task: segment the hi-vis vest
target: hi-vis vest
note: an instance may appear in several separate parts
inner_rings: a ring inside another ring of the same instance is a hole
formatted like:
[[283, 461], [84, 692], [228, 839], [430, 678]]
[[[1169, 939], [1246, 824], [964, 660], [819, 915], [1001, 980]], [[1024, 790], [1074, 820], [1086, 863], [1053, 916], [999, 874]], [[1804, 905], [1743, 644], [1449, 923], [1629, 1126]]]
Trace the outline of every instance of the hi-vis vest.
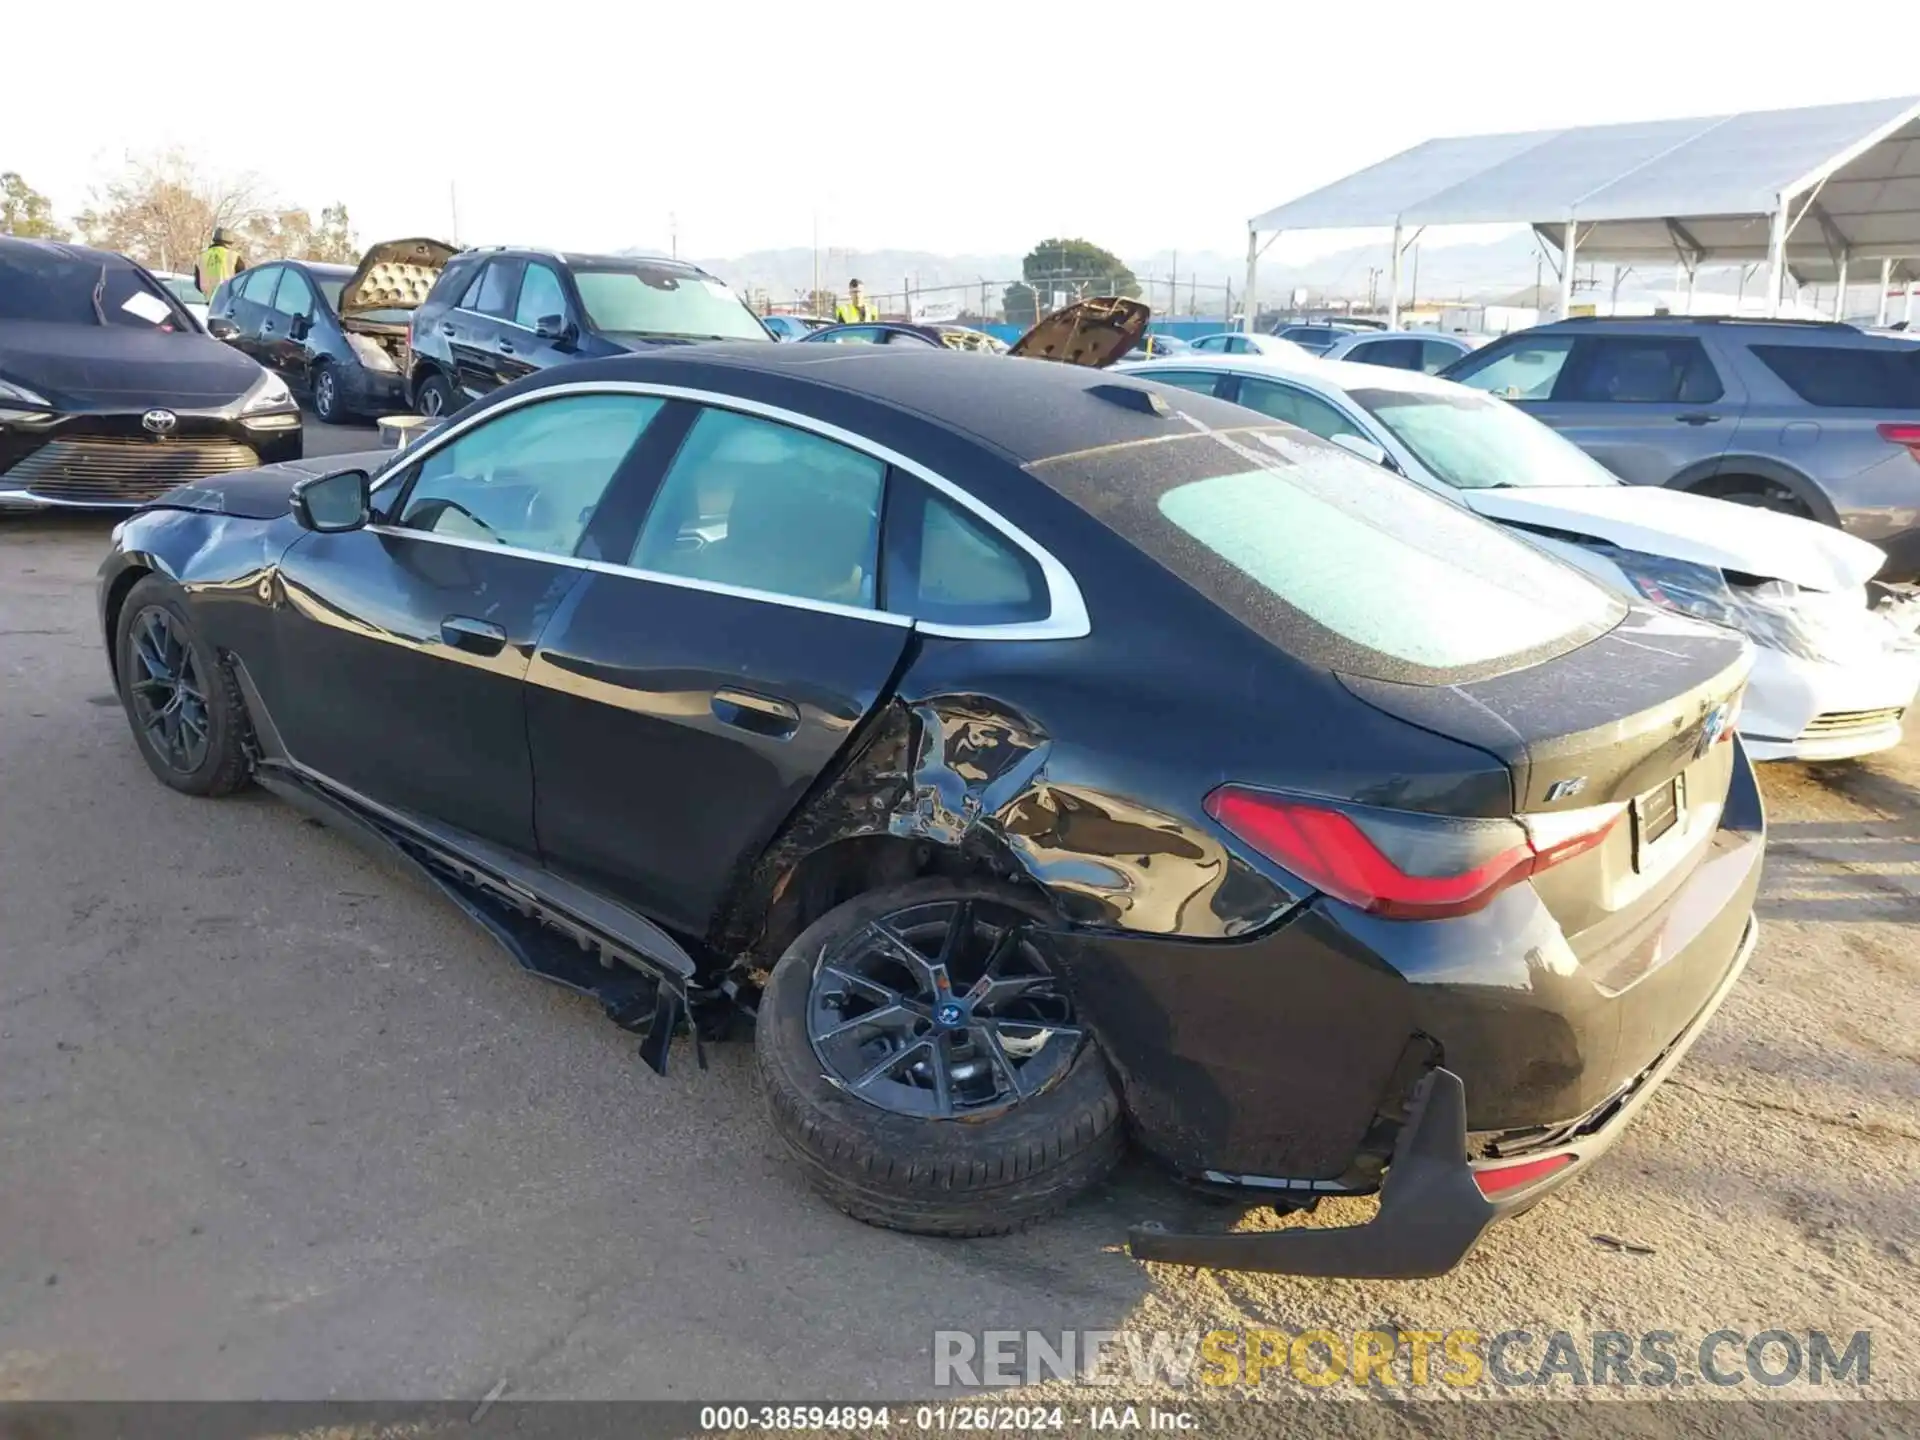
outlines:
[[835, 308], [835, 318], [838, 323], [852, 323], [871, 322], [877, 320], [877, 309], [872, 303], [864, 300], [856, 303], [850, 299], [839, 302]]
[[200, 282], [205, 293], [210, 297], [215, 289], [235, 275], [234, 253], [229, 247], [222, 245], [210, 245], [203, 253], [200, 263], [201, 267]]

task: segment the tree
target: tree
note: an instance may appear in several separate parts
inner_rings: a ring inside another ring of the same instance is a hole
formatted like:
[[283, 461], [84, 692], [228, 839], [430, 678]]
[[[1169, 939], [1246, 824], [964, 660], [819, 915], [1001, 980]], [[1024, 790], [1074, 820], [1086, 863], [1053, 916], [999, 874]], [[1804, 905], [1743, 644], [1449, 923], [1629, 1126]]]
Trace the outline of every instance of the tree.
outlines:
[[17, 172], [0, 172], [0, 233], [23, 238], [66, 240], [69, 232], [54, 222], [50, 200], [33, 190]]
[[1141, 293], [1139, 283], [1129, 268], [1112, 253], [1084, 239], [1055, 238], [1042, 241], [1022, 261], [1023, 278], [1038, 294], [1043, 310], [1057, 308], [1050, 297], [1060, 293], [1071, 294], [1075, 300], [1095, 295], [1134, 297]]
[[77, 217], [77, 225], [89, 243], [128, 255], [153, 269], [189, 272], [217, 226], [235, 230], [262, 210], [262, 185], [254, 176], [216, 177], [202, 173], [181, 149], [174, 149], [130, 158], [123, 173], [95, 192], [95, 203]]
[[1033, 287], [1023, 282], [1016, 282], [1006, 288], [1003, 294], [1003, 310], [1006, 323], [1023, 328], [1029, 328], [1038, 321], [1038, 298]]
[[318, 227], [306, 210], [295, 208], [252, 214], [238, 226], [234, 234], [242, 255], [250, 265], [272, 259], [296, 259], [348, 264], [358, 259], [359, 248], [352, 234], [345, 204], [338, 203], [323, 209]]

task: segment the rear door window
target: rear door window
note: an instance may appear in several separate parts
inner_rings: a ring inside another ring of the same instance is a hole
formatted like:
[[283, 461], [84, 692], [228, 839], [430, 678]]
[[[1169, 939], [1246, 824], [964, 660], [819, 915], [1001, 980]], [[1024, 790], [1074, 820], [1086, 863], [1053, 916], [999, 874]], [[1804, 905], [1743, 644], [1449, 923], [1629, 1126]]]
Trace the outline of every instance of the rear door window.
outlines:
[[1420, 369], [1421, 353], [1421, 342], [1408, 339], [1394, 339], [1363, 342], [1352, 347], [1343, 358], [1360, 363], [1406, 370]]
[[1418, 368], [1428, 374], [1436, 374], [1461, 357], [1464, 352], [1461, 348], [1443, 341], [1421, 341], [1421, 360]]
[[520, 278], [520, 261], [497, 259], [489, 262], [480, 282], [473, 303], [468, 307], [495, 318], [506, 319], [512, 315]]
[[273, 308], [280, 313], [289, 317], [309, 316], [313, 309], [313, 291], [303, 273], [290, 268], [283, 268], [282, 277], [273, 302]]
[[914, 478], [894, 472], [887, 507], [882, 599], [883, 608], [927, 622], [957, 625], [993, 625], [1045, 619], [1050, 601], [1037, 561], [979, 517]]
[[1218, 372], [1198, 371], [1163, 371], [1157, 369], [1143, 374], [1142, 378], [1210, 396], [1217, 395], [1224, 375]]
[[1573, 338], [1562, 333], [1521, 338], [1477, 352], [1448, 373], [1447, 378], [1508, 400], [1543, 401], [1550, 399], [1573, 346]]
[[1323, 442], [1279, 427], [1252, 427], [1227, 436], [1207, 433], [1176, 437], [1150, 447], [1114, 447], [1034, 463], [1029, 470], [1250, 628], [1306, 662], [1349, 674], [1414, 683], [1460, 683], [1522, 667], [1578, 647], [1620, 622], [1625, 607], [1589, 578], [1456, 505]]
[[1568, 365], [1554, 392], [1555, 400], [1594, 403], [1641, 404], [1707, 403], [1721, 398], [1725, 390], [1700, 340], [1688, 337], [1652, 336], [1595, 336], [1578, 338]]
[[1795, 345], [1789, 346], [1753, 345], [1752, 353], [1804, 401], [1821, 407], [1902, 410], [1920, 409], [1920, 345], [1898, 342], [1889, 347]]

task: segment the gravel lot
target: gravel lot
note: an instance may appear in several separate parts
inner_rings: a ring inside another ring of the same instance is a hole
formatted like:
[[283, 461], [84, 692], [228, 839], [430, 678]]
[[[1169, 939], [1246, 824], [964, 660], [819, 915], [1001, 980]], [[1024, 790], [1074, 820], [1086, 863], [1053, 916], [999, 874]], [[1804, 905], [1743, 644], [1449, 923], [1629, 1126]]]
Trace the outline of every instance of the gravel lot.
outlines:
[[[257, 791], [220, 804], [182, 799], [152, 781], [135, 753], [96, 635], [91, 582], [109, 522], [31, 517], [0, 522], [0, 1397], [482, 1397], [504, 1380], [516, 1397], [924, 1397], [934, 1328], [1401, 1328], [1873, 1331], [1872, 1394], [1920, 1398], [1920, 1039], [1920, 740], [1859, 766], [1767, 770], [1773, 839], [1756, 960], [1708, 1034], [1623, 1143], [1583, 1183], [1492, 1234], [1453, 1275], [1415, 1284], [1319, 1282], [1141, 1267], [1115, 1249], [1131, 1220], [1223, 1220], [1137, 1164], [1061, 1220], [1017, 1239], [951, 1244], [882, 1233], [838, 1216], [804, 1190], [761, 1120], [744, 1045], [656, 1078], [591, 1005], [526, 977], [442, 901]], [[312, 432], [312, 448], [362, 449], [372, 431]], [[1311, 1224], [1360, 1218], [1330, 1205]], [[1595, 1235], [1652, 1248], [1629, 1254]]]

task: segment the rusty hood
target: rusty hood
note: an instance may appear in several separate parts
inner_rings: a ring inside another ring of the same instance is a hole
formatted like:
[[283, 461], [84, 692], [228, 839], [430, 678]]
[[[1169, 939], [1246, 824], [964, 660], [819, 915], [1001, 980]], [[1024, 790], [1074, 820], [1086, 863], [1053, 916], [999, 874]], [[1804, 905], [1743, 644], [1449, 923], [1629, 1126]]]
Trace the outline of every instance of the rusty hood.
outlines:
[[363, 255], [356, 270], [341, 291], [338, 312], [343, 319], [377, 310], [412, 310], [423, 302], [449, 259], [457, 252], [451, 245], [430, 238], [416, 237], [375, 243]]
[[1145, 333], [1152, 311], [1141, 301], [1117, 297], [1090, 297], [1045, 317], [1010, 346], [1009, 354], [1019, 357], [1045, 359], [1102, 369], [1126, 355]]

